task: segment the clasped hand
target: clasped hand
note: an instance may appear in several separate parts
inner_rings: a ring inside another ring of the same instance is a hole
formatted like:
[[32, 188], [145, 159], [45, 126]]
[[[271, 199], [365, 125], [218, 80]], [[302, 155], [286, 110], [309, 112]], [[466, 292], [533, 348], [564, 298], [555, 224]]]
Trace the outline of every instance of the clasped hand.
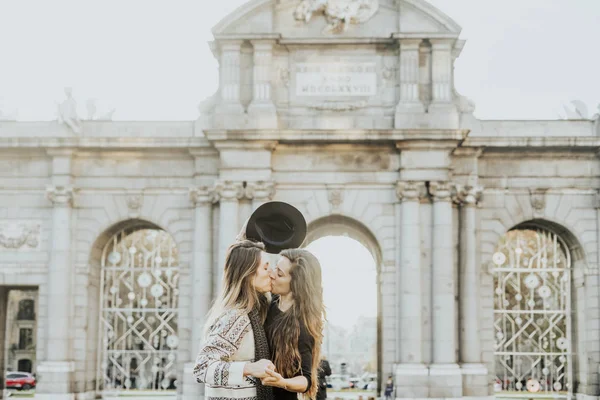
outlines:
[[261, 379], [262, 384], [266, 386], [270, 386], [277, 387], [286, 388], [285, 380], [282, 375], [275, 371], [275, 365], [271, 361], [262, 359], [252, 364], [252, 370], [251, 375], [257, 378]]

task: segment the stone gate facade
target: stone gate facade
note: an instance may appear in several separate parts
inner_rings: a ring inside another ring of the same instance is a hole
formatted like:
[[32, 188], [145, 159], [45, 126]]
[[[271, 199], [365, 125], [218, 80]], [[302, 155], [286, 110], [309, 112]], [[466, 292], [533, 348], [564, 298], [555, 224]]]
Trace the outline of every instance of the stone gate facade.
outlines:
[[532, 397], [534, 393], [562, 397], [595, 398], [599, 395], [600, 307], [598, 280], [600, 143], [594, 121], [484, 121], [473, 118], [474, 104], [456, 92], [453, 77], [454, 62], [464, 46], [459, 25], [423, 0], [251, 0], [216, 25], [210, 45], [220, 65], [219, 91], [200, 105], [200, 118], [189, 122], [150, 122], [74, 121], [72, 113], [58, 122], [0, 122], [0, 299], [9, 288], [38, 287], [37, 344], [38, 398], [81, 399], [128, 389], [162, 390], [176, 387], [180, 399], [197, 399], [203, 392], [191, 375], [206, 312], [218, 287], [225, 250], [254, 208], [273, 198], [299, 206], [309, 222], [309, 241], [328, 234], [348, 233], [367, 246], [377, 260], [379, 283], [379, 375], [394, 375], [397, 398]]

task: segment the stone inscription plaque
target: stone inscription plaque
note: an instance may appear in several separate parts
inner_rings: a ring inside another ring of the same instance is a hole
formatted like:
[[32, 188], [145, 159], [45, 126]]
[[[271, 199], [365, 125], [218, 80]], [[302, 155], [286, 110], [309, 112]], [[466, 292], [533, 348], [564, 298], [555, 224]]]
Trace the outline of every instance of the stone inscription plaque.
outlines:
[[344, 97], [349, 96], [372, 96], [376, 94], [377, 90], [377, 81], [376, 66], [374, 62], [362, 62], [352, 63], [348, 62], [338, 63], [298, 63], [295, 68], [296, 86], [296, 96]]

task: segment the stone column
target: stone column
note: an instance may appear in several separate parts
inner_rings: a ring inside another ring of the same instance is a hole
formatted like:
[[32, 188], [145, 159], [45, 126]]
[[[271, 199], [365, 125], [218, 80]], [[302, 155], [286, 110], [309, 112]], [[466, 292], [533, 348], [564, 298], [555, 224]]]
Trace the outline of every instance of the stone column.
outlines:
[[419, 48], [421, 41], [420, 39], [402, 39], [400, 42], [400, 58], [399, 63], [400, 85], [400, 100], [396, 107], [395, 125], [397, 128], [409, 126], [412, 126], [412, 119], [411, 114], [420, 113], [424, 113], [424, 107], [420, 100], [419, 91]]
[[204, 385], [198, 384], [192, 376], [196, 356], [199, 350], [203, 337], [205, 318], [210, 308], [213, 295], [213, 233], [212, 226], [213, 214], [212, 210], [215, 197], [213, 188], [202, 186], [190, 190], [190, 199], [195, 208], [195, 214], [193, 244], [193, 262], [191, 268], [192, 289], [191, 310], [191, 345], [188, 360], [184, 365], [183, 388], [183, 399], [197, 399], [203, 396]]
[[244, 111], [240, 101], [240, 58], [242, 41], [238, 40], [222, 40], [220, 43], [220, 86], [221, 102], [218, 107], [219, 113], [236, 114], [240, 114]]
[[480, 266], [477, 260], [477, 205], [482, 193], [482, 187], [469, 185], [457, 188], [456, 200], [461, 205], [460, 216], [461, 225], [460, 238], [460, 262], [459, 276], [460, 282], [459, 286], [460, 292], [459, 296], [460, 302], [459, 318], [460, 330], [460, 357], [463, 380], [463, 391], [465, 396], [482, 396], [486, 394], [485, 389], [488, 372], [482, 361], [481, 350], [481, 342], [479, 320], [479, 288], [480, 284], [479, 271]]
[[[432, 296], [433, 358], [433, 363], [430, 367], [430, 393], [432, 397], [460, 397], [462, 393], [461, 373], [456, 358], [457, 332], [457, 318], [454, 267], [454, 260], [451, 189], [451, 185], [447, 182], [431, 182], [430, 191], [433, 201], [433, 231], [432, 254]], [[457, 376], [454, 380], [439, 377]]]
[[277, 121], [276, 110], [272, 100], [271, 76], [272, 54], [274, 41], [270, 40], [256, 40], [251, 42], [254, 48], [253, 85], [253, 99], [248, 108], [248, 113], [253, 121], [255, 128], [277, 128]]
[[215, 264], [217, 269], [214, 275], [214, 284], [213, 288], [215, 295], [220, 291], [222, 283], [223, 273], [227, 249], [234, 241], [241, 228], [241, 224], [238, 220], [239, 206], [239, 199], [241, 199], [244, 193], [244, 189], [241, 182], [225, 181], [219, 181], [215, 187], [215, 192], [218, 197], [220, 205], [219, 220], [218, 260]]
[[52, 214], [51, 250], [48, 268], [47, 287], [47, 340], [45, 357], [36, 370], [40, 376], [37, 397], [52, 399], [63, 399], [71, 398], [73, 392], [72, 379], [74, 368], [70, 346], [70, 341], [72, 337], [71, 314], [71, 299], [73, 277], [71, 257], [72, 248], [71, 244], [71, 225], [73, 198], [74, 194], [72, 187], [58, 186], [52, 186], [47, 189], [47, 196], [53, 205]]
[[396, 372], [396, 387], [397, 397], [407, 398], [414, 397], [427, 397], [427, 370], [423, 363], [422, 346], [422, 306], [421, 257], [421, 246], [419, 212], [420, 200], [426, 191], [423, 182], [402, 181], [397, 184], [397, 194], [401, 202], [401, 216], [400, 237], [401, 243], [400, 258], [398, 267], [400, 292], [398, 293], [399, 315], [400, 356]]
[[479, 332], [479, 321], [478, 314], [479, 292], [478, 288], [480, 284], [478, 271], [477, 254], [476, 219], [477, 203], [483, 190], [479, 187], [461, 187], [456, 194], [461, 206], [460, 258], [461, 262], [459, 275], [460, 279], [460, 314], [461, 328], [460, 359], [462, 363], [481, 365], [481, 350]]

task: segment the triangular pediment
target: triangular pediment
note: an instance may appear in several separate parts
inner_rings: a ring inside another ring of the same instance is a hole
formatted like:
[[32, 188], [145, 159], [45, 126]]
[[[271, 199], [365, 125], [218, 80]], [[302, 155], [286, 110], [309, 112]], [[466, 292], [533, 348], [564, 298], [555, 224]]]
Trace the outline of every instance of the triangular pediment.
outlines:
[[[254, 37], [265, 34], [276, 35], [282, 38], [367, 38], [388, 38], [395, 34], [429, 34], [443, 34], [457, 37], [461, 29], [459, 25], [450, 18], [424, 0], [372, 0], [369, 6], [374, 10], [374, 14], [364, 21], [347, 24], [346, 29], [340, 30], [334, 32], [328, 31], [328, 21], [322, 10], [317, 10], [311, 13], [309, 21], [299, 19], [295, 13], [302, 1], [298, 0], [251, 0], [241, 6], [218, 23], [213, 29], [213, 33], [216, 37], [232, 35]], [[344, 0], [328, 0], [336, 4], [343, 4]], [[350, 3], [354, 0], [346, 0]]]

